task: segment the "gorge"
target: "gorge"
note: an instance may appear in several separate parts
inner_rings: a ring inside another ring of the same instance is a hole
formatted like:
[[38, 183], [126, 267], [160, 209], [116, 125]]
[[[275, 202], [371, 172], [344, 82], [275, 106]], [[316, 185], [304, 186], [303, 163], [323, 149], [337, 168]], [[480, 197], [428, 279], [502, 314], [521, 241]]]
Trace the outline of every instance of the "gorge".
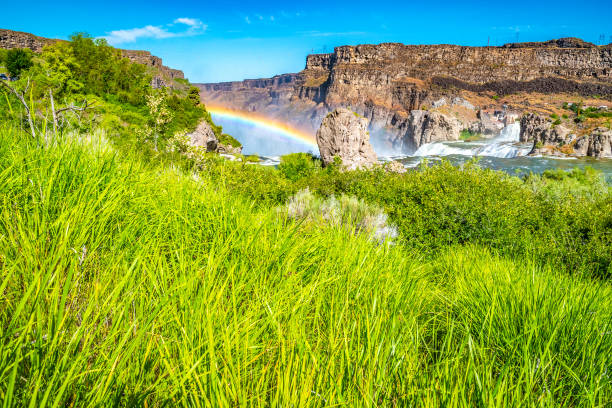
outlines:
[[[270, 78], [211, 84], [198, 84], [204, 103], [247, 112], [254, 112], [291, 124], [313, 135], [327, 113], [338, 107], [346, 107], [368, 119], [374, 147], [380, 153], [412, 155], [424, 145], [434, 142], [458, 141], [462, 130], [488, 138], [497, 137], [503, 127], [512, 123], [526, 113], [532, 113], [553, 125], [552, 117], [565, 115], [561, 107], [564, 103], [580, 101], [585, 106], [595, 106], [607, 115], [612, 107], [612, 45], [598, 46], [573, 37], [538, 43], [518, 43], [495, 47], [469, 47], [454, 45], [407, 45], [395, 43], [337, 47], [332, 54], [308, 55], [304, 71], [297, 73], [280, 75]], [[601, 157], [608, 156], [609, 147], [599, 148], [600, 154], [588, 154], [594, 149], [573, 149], [572, 143], [580, 137], [589, 139], [594, 130], [606, 124], [605, 119], [575, 123], [568, 117], [568, 126], [577, 137], [568, 139], [565, 153], [579, 156], [590, 155]], [[612, 143], [612, 133], [602, 131], [597, 135], [600, 146]], [[534, 136], [525, 134], [524, 142], [535, 144]]]

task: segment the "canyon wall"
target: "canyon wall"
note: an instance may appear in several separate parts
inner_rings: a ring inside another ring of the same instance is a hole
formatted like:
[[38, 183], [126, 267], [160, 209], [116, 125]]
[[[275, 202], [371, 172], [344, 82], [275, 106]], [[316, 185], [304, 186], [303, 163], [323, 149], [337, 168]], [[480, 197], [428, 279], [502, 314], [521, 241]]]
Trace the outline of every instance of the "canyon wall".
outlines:
[[[153, 79], [152, 80], [152, 87], [157, 88], [164, 86], [169, 86], [174, 79], [184, 79], [184, 72], [164, 66], [161, 58], [151, 55], [149, 51], [131, 50], [127, 50], [119, 49], [122, 55], [134, 62], [142, 64], [152, 68]], [[4, 29], [0, 29], [0, 48], [8, 49], [19, 48], [28, 48], [37, 53], [41, 52], [44, 46], [53, 44], [64, 40], [46, 38], [27, 33]]]
[[199, 84], [204, 102], [236, 109], [259, 112], [290, 123], [313, 133], [328, 112], [338, 107], [347, 107], [370, 120], [370, 129], [375, 140], [394, 150], [409, 153], [419, 147], [414, 145], [415, 136], [410, 133], [414, 127], [411, 112], [415, 110], [433, 110], [459, 120], [466, 129], [480, 120], [480, 112], [509, 110], [520, 113], [534, 108], [528, 97], [524, 102], [506, 102], [499, 100], [500, 96], [522, 93], [533, 94], [570, 94], [579, 97], [597, 96], [608, 100], [612, 100], [612, 45], [597, 47], [578, 39], [568, 38], [539, 43], [508, 44], [500, 47], [469, 47], [453, 45], [407, 45], [395, 43], [337, 47], [332, 54], [308, 55], [304, 71], [266, 79], [217, 84]]

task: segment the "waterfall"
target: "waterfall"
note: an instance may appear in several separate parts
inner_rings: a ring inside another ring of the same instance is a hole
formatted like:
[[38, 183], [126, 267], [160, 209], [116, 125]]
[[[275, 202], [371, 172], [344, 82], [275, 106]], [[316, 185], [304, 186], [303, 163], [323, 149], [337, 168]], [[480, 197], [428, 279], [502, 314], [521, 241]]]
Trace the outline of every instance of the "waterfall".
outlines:
[[412, 156], [447, 156], [451, 155], [474, 156], [485, 156], [503, 158], [511, 158], [526, 155], [531, 149], [531, 145], [519, 144], [520, 128], [520, 124], [515, 122], [504, 127], [498, 136], [492, 139], [473, 142], [463, 142], [459, 141], [453, 142], [439, 142], [422, 145]]

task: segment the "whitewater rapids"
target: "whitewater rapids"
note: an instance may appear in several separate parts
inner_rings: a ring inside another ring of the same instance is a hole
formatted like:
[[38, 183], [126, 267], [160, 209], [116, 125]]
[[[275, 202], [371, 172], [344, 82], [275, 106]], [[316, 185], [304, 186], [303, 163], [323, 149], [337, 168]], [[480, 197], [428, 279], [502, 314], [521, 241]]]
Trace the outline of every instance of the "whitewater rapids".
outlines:
[[498, 136], [492, 139], [469, 142], [459, 141], [430, 143], [421, 146], [412, 156], [424, 157], [425, 156], [448, 156], [452, 155], [471, 156], [484, 156], [502, 158], [512, 158], [527, 155], [531, 149], [531, 144], [521, 144], [519, 139], [520, 133], [520, 123], [513, 123], [504, 127]]

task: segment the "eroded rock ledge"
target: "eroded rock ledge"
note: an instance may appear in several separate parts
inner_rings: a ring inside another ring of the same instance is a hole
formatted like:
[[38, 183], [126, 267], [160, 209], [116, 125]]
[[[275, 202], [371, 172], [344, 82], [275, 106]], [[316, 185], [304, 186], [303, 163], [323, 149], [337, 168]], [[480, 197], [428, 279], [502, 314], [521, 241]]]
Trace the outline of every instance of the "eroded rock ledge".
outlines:
[[523, 142], [533, 142], [533, 146], [530, 155], [576, 156], [578, 157], [587, 156], [598, 158], [612, 158], [612, 130], [603, 127], [599, 127], [583, 135], [577, 135], [575, 130], [569, 128], [563, 125], [554, 125], [552, 121], [548, 119], [532, 113], [524, 115], [521, 119], [521, 127], [520, 140]]

